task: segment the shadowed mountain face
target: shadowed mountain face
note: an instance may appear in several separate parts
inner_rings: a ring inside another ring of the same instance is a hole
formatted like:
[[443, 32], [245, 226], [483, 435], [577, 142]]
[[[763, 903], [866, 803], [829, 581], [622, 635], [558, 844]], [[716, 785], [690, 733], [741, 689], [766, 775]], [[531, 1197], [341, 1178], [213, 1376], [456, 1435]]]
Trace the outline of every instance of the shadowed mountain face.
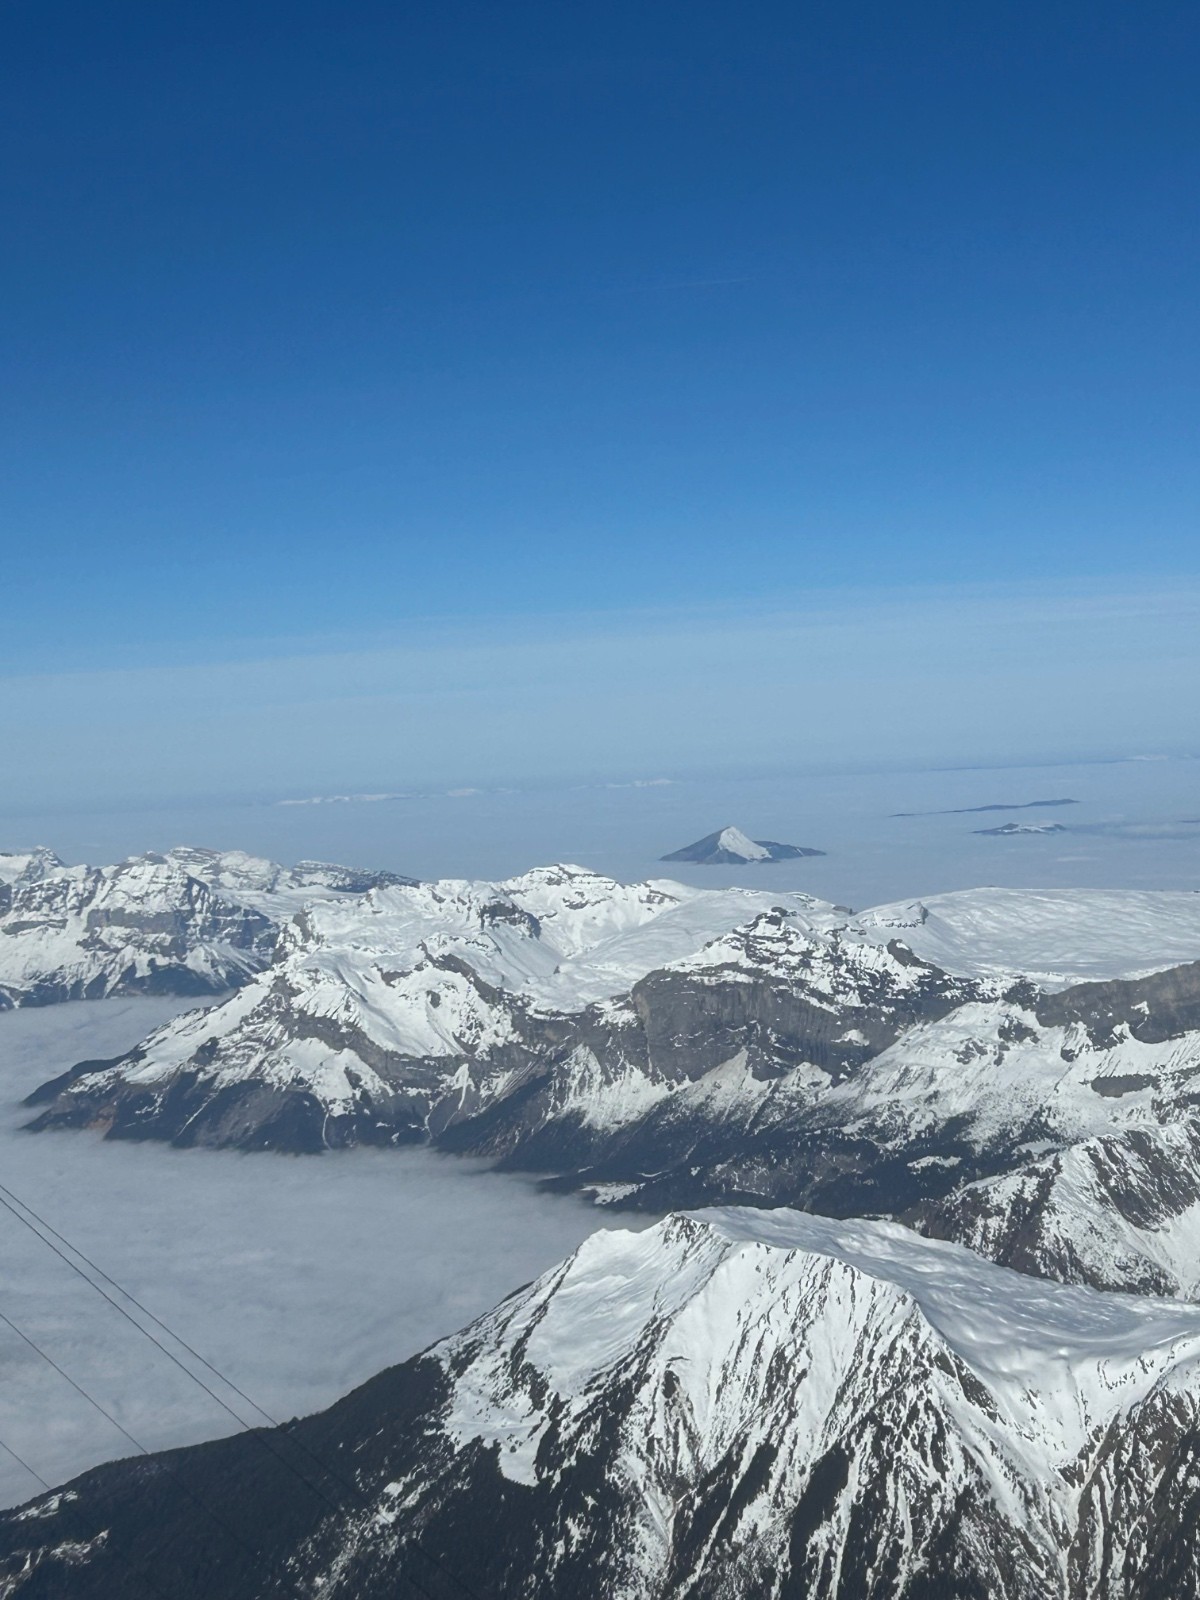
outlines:
[[601, 1595], [831, 1600], [944, 1598], [1186, 1600], [1199, 1595], [1200, 1524], [1191, 1462], [1200, 1443], [1200, 1309], [1037, 1283], [891, 1225], [738, 1210], [674, 1217], [643, 1234], [596, 1234], [567, 1262], [427, 1354], [382, 1374], [323, 1414], [272, 1432], [106, 1466], [0, 1520], [0, 1584], [19, 1600], [124, 1600], [138, 1578], [181, 1600], [264, 1600], [277, 1595], [389, 1600], [413, 1579], [428, 1593], [585, 1600]]

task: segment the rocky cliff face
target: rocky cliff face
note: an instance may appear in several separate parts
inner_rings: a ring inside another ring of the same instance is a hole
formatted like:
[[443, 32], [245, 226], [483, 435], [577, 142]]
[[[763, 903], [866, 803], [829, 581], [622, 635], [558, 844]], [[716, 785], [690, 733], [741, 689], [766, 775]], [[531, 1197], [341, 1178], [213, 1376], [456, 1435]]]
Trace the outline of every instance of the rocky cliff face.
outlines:
[[382, 1375], [322, 1415], [279, 1430], [100, 1469], [0, 1520], [0, 1585], [20, 1600], [116, 1600], [137, 1574], [182, 1600], [260, 1600], [284, 1594], [384, 1600], [416, 1581], [426, 1592], [567, 1600], [672, 1600], [684, 1596], [772, 1600], [955, 1599], [1184, 1600], [1200, 1595], [1194, 1454], [1200, 1443], [1200, 1310], [1040, 1283], [894, 1226], [738, 1210], [674, 1217], [643, 1234], [597, 1234], [569, 1260], [427, 1355]]
[[[678, 960], [640, 976], [627, 992], [568, 1011], [553, 1009], [547, 1000], [585, 997], [598, 963], [590, 938], [571, 959], [561, 960], [544, 931], [486, 901], [453, 939], [424, 928], [409, 949], [349, 943], [366, 939], [363, 917], [313, 910], [288, 928], [277, 964], [219, 1009], [177, 1019], [117, 1064], [98, 1065], [42, 1088], [34, 1100], [47, 1107], [35, 1126], [98, 1124], [115, 1136], [185, 1138], [188, 1142], [309, 1149], [354, 1142], [400, 1142], [419, 1137], [549, 1170], [598, 1162], [640, 1176], [641, 1151], [651, 1147], [660, 1168], [672, 1166], [679, 1140], [691, 1140], [721, 1112], [753, 1115], [775, 1100], [793, 1119], [924, 1018], [940, 1017], [990, 988], [940, 972], [896, 945], [882, 947], [830, 922], [831, 909], [814, 903], [769, 909]], [[612, 949], [613, 941], [603, 929], [600, 984], [627, 978]], [[717, 895], [706, 914], [742, 915], [755, 907]], [[395, 899], [424, 897], [424, 889], [377, 900], [381, 919], [395, 913]], [[656, 932], [682, 908], [686, 903], [655, 911]], [[504, 986], [503, 964], [532, 980]]]
[[1147, 1294], [1200, 1298], [1200, 1122], [1190, 1114], [1163, 1126], [1134, 1126], [1120, 1133], [1091, 1138], [1042, 1154], [1018, 1158], [1011, 1171], [958, 1187], [937, 1201], [916, 1205], [906, 1219], [931, 1236], [959, 1240], [994, 1261], [1058, 1281]]
[[[422, 1139], [529, 1168], [608, 1204], [652, 1208], [730, 1200], [754, 1204], [674, 1216], [642, 1233], [606, 1233], [464, 1331], [314, 1417], [272, 1432], [102, 1468], [0, 1520], [0, 1597], [111, 1600], [137, 1582], [180, 1600], [262, 1600], [277, 1595], [373, 1600], [396, 1593], [615, 1600], [994, 1600], [1200, 1600], [1200, 1240], [1200, 932], [1196, 896], [974, 896], [853, 914], [807, 898], [612, 883], [576, 868], [547, 868], [504, 884], [379, 885], [352, 899], [345, 884], [265, 882], [261, 870], [227, 865], [187, 879], [230, 906], [229, 876], [242, 874], [243, 914], [264, 917], [260, 896], [308, 895], [276, 935], [269, 964], [222, 1004], [178, 1018], [115, 1063], [87, 1063], [39, 1091], [36, 1127], [95, 1125], [118, 1137], [299, 1150]], [[62, 869], [40, 860], [28, 883], [54, 886]], [[1030, 972], [1013, 963], [1025, 930]]]
[[[727, 1202], [798, 1205], [834, 1215], [894, 1215], [1026, 1270], [1080, 1282], [1191, 1295], [1198, 1286], [1188, 1260], [1200, 1245], [1200, 1170], [1192, 1150], [1200, 1120], [1200, 962], [1124, 977], [1153, 959], [1154, 917], [1163, 918], [1162, 949], [1185, 949], [1200, 897], [1107, 897], [1102, 921], [1093, 899], [1032, 897], [1038, 982], [1012, 974], [1014, 896], [935, 909], [889, 908], [859, 916], [808, 898], [617, 883], [560, 866], [499, 885], [448, 883], [383, 888], [308, 906], [284, 928], [272, 964], [220, 1007], [176, 1019], [115, 1063], [86, 1063], [36, 1093], [34, 1127], [93, 1126], [115, 1137], [299, 1151], [423, 1140], [539, 1172], [556, 1186], [585, 1189], [603, 1203], [654, 1210]], [[1056, 961], [1047, 930], [1065, 930], [1077, 971], [1115, 974], [1072, 982]]]

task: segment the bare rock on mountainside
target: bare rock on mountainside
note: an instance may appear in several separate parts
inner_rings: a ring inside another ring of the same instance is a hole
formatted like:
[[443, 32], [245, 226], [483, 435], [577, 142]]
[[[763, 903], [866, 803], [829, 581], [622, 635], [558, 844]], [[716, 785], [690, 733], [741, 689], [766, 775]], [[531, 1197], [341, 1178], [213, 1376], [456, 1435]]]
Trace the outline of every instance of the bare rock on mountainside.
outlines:
[[[972, 1244], [1016, 1266], [1077, 1282], [1193, 1296], [1200, 1286], [1188, 1260], [1200, 1247], [1200, 1161], [1190, 1157], [1200, 1047], [1200, 894], [978, 890], [853, 913], [806, 895], [695, 888], [662, 880], [628, 886], [575, 867], [557, 865], [497, 885], [449, 880], [315, 902], [283, 929], [272, 964], [221, 1005], [174, 1019], [116, 1061], [83, 1063], [35, 1092], [33, 1128], [97, 1127], [113, 1138], [300, 1152], [354, 1144], [431, 1143], [447, 1151], [486, 1156], [621, 1208], [657, 1211], [713, 1203], [794, 1204], [833, 1215], [884, 1214]], [[1084, 1188], [1096, 1227], [1071, 1227]]]
[[753, 840], [736, 827], [728, 826], [682, 848], [661, 857], [663, 861], [710, 865], [740, 865], [821, 856], [825, 851], [764, 840]]
[[463, 1330], [303, 1422], [98, 1468], [0, 1519], [0, 1589], [15, 1600], [126, 1600], [133, 1575], [173, 1600], [259, 1600], [320, 1594], [330, 1600], [386, 1600], [410, 1587], [432, 1595], [738, 1600], [1046, 1600], [1199, 1600], [1200, 1500], [1193, 1464], [1200, 1446], [1200, 1308], [1041, 1283], [891, 1224], [737, 1209], [671, 1216], [648, 1231], [596, 1233], [570, 1258]]

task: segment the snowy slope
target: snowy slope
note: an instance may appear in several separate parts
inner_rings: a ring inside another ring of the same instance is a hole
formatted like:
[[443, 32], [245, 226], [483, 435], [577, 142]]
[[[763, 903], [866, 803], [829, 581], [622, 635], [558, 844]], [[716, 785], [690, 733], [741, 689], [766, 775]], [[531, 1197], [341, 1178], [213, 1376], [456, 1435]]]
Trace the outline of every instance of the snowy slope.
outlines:
[[917, 954], [949, 971], [966, 975], [1005, 978], [1022, 975], [1050, 990], [1081, 982], [1135, 976], [1200, 959], [1200, 891], [1028, 890], [981, 888], [877, 907], [860, 914], [857, 921], [868, 933], [882, 940], [900, 939]]
[[745, 1600], [929, 1600], [935, 1596], [1006, 1600], [1195, 1600], [1200, 1594], [1200, 1522], [1193, 1459], [1200, 1441], [1200, 1308], [1039, 1283], [888, 1223], [837, 1223], [793, 1213], [726, 1210], [674, 1216], [646, 1232], [595, 1234], [568, 1260], [426, 1355], [383, 1374], [322, 1415], [280, 1430], [267, 1445], [246, 1436], [176, 1454], [168, 1472], [156, 1460], [108, 1465], [0, 1520], [0, 1568], [12, 1597], [68, 1592], [77, 1600], [116, 1600], [136, 1564], [178, 1600], [261, 1600], [284, 1594], [379, 1600], [409, 1587], [546, 1600]]
[[[807, 896], [698, 891], [662, 882], [628, 887], [560, 866], [494, 886], [451, 881], [374, 891], [360, 905], [313, 905], [284, 929], [275, 964], [223, 1006], [161, 1029], [126, 1059], [41, 1091], [42, 1127], [83, 1120], [122, 1134], [293, 1148], [358, 1141], [395, 1142], [489, 1122], [474, 1142], [511, 1149], [563, 1118], [601, 1130], [628, 1122], [649, 1105], [737, 1053], [760, 995], [764, 1024], [809, 1046], [827, 1068], [854, 1066], [931, 1007], [943, 1011], [978, 991], [844, 930], [845, 913]], [[580, 1089], [590, 1082], [600, 1103], [581, 1103]]]
[[938, 1203], [918, 1209], [911, 1220], [925, 1232], [967, 1244], [991, 1260], [1058, 1281], [1200, 1301], [1200, 1122], [1190, 1116], [1158, 1127], [1136, 1119], [1125, 1128], [1024, 1157], [1010, 1171], [958, 1187]]
[[40, 880], [53, 871], [66, 865], [53, 852], [44, 847], [38, 847], [30, 851], [22, 852], [0, 852], [0, 885], [12, 885], [16, 883], [32, 883]]
[[266, 964], [274, 950], [280, 923], [314, 900], [355, 897], [376, 883], [396, 881], [393, 874], [362, 874], [310, 862], [290, 869], [245, 854], [181, 848], [162, 855], [148, 854], [108, 867], [66, 866], [45, 849], [0, 858], [0, 1007], [138, 992], [201, 994], [233, 987]]
[[703, 891], [662, 879], [628, 886], [573, 865], [539, 868], [502, 883], [445, 880], [384, 890], [356, 902], [315, 907], [285, 939], [285, 951], [297, 954], [297, 964], [332, 973], [373, 966], [401, 971], [448, 958], [468, 964], [483, 982], [549, 1009], [572, 1010], [630, 988], [645, 973], [695, 951], [720, 934], [778, 905], [819, 927], [836, 927], [846, 914], [806, 894], [730, 889]]
[[[924, 920], [889, 908], [858, 917], [803, 895], [695, 890], [664, 880], [626, 886], [576, 867], [556, 865], [498, 884], [457, 881], [379, 887], [357, 898], [331, 891], [283, 927], [272, 963], [221, 1006], [171, 1022], [122, 1059], [67, 1075], [37, 1092], [34, 1127], [95, 1126], [112, 1136], [290, 1150], [425, 1141], [541, 1172], [607, 1203], [656, 1211], [737, 1200], [904, 1218], [1033, 1271], [1082, 1282], [1192, 1296], [1200, 1287], [1188, 1264], [1200, 1167], [1182, 1159], [1199, 1112], [1193, 1089], [1200, 1072], [1200, 963], [1062, 987], [1071, 939], [1078, 971], [1146, 970], [1184, 950], [1194, 895], [1013, 895], [989, 890], [935, 900]], [[1054, 983], [1042, 987], [1009, 971], [1027, 924], [1034, 966]], [[1100, 1150], [1122, 1177], [1099, 1187], [1089, 1178]], [[223, 882], [261, 870], [222, 864]], [[928, 959], [936, 944], [950, 970]]]
[[778, 861], [823, 855], [823, 851], [767, 840], [753, 840], [736, 826], [727, 826], [661, 858], [665, 861], [715, 865], [740, 865]]

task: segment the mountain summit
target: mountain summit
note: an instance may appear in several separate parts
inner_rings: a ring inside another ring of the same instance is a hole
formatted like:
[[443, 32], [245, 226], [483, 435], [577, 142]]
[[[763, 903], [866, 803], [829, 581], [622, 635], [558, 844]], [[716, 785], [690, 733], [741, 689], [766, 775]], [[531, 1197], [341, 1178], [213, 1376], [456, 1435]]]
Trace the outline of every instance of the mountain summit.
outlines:
[[1200, 1433], [1200, 1308], [1039, 1282], [893, 1224], [736, 1207], [672, 1216], [644, 1231], [599, 1231], [566, 1260], [465, 1329], [302, 1422], [91, 1470], [64, 1489], [0, 1515], [0, 1592], [27, 1600], [124, 1600], [132, 1571], [171, 1600], [389, 1600], [402, 1593], [572, 1600], [733, 1600], [1037, 1600], [1199, 1600], [1200, 1538], [1194, 1465]]
[[728, 826], [660, 858], [665, 861], [675, 861], [715, 865], [740, 865], [750, 863], [776, 861], [824, 855], [824, 851], [766, 840], [753, 840], [735, 826]]

